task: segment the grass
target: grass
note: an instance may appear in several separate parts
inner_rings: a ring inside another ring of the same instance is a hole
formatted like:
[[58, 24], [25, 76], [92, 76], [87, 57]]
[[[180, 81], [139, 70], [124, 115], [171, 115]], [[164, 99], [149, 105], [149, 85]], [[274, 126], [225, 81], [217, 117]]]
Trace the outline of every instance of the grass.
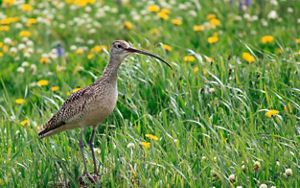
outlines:
[[[1, 10], [8, 17], [18, 16], [21, 20], [10, 24], [9, 31], [0, 31], [1, 52], [0, 65], [0, 187], [50, 187], [62, 183], [71, 182], [71, 187], [78, 187], [77, 178], [81, 175], [83, 168], [78, 142], [79, 130], [65, 132], [40, 141], [37, 133], [68, 96], [74, 88], [87, 86], [100, 76], [109, 57], [106, 49], [94, 54], [93, 58], [88, 58], [91, 49], [97, 44], [109, 46], [114, 39], [126, 39], [135, 46], [158, 54], [172, 64], [172, 70], [152, 59], [135, 55], [128, 58], [120, 68], [118, 81], [119, 97], [116, 109], [97, 129], [95, 149], [102, 179], [95, 186], [112, 187], [258, 187], [262, 184], [279, 187], [298, 187], [300, 180], [299, 172], [300, 125], [300, 92], [299, 41], [299, 32], [297, 28], [299, 24], [299, 1], [279, 1], [277, 6], [267, 3], [254, 2], [247, 10], [239, 10], [237, 4], [220, 1], [194, 1], [190, 2], [178, 1], [176, 6], [170, 3], [169, 19], [165, 21], [158, 19], [156, 13], [147, 12], [148, 3], [138, 2], [119, 6], [114, 2], [97, 3], [73, 10], [74, 5], [68, 5], [60, 1], [31, 3], [33, 11], [24, 13], [19, 9], [20, 5], [11, 5], [7, 7], [3, 0]], [[47, 57], [50, 63], [39, 63], [43, 53], [49, 53], [58, 41], [62, 43], [67, 53], [65, 57], [53, 58]], [[193, 25], [208, 24], [207, 14], [215, 14], [221, 25], [199, 32], [193, 31]], [[29, 40], [33, 42], [34, 51], [29, 57], [25, 56], [25, 50], [19, 49], [18, 45], [26, 43], [26, 39], [18, 35], [23, 29], [30, 32]], [[51, 24], [38, 23], [27, 27], [25, 18], [46, 18], [52, 18]], [[256, 58], [254, 63], [249, 63], [241, 57], [243, 52], [247, 52]], [[264, 44], [259, 40], [266, 35], [274, 37], [271, 43]], [[276, 10], [279, 18], [268, 20], [268, 15], [271, 10]], [[270, 118], [264, 114], [271, 109], [279, 110], [278, 114]], [[91, 154], [87, 147], [88, 168], [92, 172], [92, 161]], [[210, 45], [206, 38], [218, 35], [218, 42]], [[182, 25], [178, 26], [173, 25], [171, 20], [178, 17], [182, 18]], [[184, 57], [190, 54], [196, 58], [193, 62], [184, 62]], [[168, 53], [161, 47], [162, 43], [170, 45], [173, 49]], [[39, 87], [35, 83], [41, 80], [48, 80], [48, 85]], [[88, 49], [81, 53], [72, 49], [72, 45]], [[125, 29], [123, 25], [124, 21], [130, 21], [134, 27]], [[247, 21], [245, 14], [258, 17], [256, 21]], [[148, 139], [144, 134], [152, 134], [158, 137], [157, 141]], [[142, 140], [150, 143], [150, 148], [144, 148], [141, 144]], [[14, 101], [19, 98], [25, 99], [25, 103], [19, 105]], [[85, 136], [88, 141], [91, 130], [86, 128]], [[5, 37], [14, 40], [12, 44], [5, 43]], [[51, 91], [51, 86], [59, 86], [59, 91]], [[292, 176], [286, 173], [287, 168], [292, 170]], [[13, 47], [17, 48], [17, 52], [12, 52]], [[57, 8], [62, 4], [66, 5], [62, 8]], [[11, 49], [6, 51], [4, 45]], [[288, 11], [290, 6], [294, 12]], [[140, 17], [139, 21], [133, 18]]]

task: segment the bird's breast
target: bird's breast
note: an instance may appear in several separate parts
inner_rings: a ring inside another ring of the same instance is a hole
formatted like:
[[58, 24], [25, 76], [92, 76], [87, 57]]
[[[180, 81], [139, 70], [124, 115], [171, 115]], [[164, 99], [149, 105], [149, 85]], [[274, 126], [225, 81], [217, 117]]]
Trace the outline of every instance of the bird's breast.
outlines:
[[96, 125], [102, 122], [107, 116], [111, 114], [114, 109], [115, 108], [118, 96], [117, 88], [116, 88], [110, 87], [112, 88], [106, 88], [106, 90], [102, 90], [102, 91], [103, 92], [98, 95], [94, 97], [96, 98], [92, 101], [91, 102], [89, 109], [87, 109], [87, 115], [83, 118], [84, 124], [95, 125]]

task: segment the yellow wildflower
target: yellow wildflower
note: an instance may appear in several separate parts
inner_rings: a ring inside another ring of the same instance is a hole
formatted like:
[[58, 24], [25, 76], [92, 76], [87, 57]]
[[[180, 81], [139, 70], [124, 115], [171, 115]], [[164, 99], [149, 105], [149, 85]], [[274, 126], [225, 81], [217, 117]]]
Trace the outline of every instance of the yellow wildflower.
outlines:
[[213, 44], [217, 42], [218, 42], [219, 39], [218, 36], [214, 35], [215, 36], [212, 36], [207, 39], [208, 43]]
[[21, 31], [19, 34], [19, 36], [24, 37], [30, 37], [31, 35], [31, 33], [29, 31], [25, 30]]
[[262, 43], [265, 44], [273, 42], [274, 38], [274, 37], [270, 35], [266, 35], [262, 37], [261, 40]]
[[0, 53], [0, 57], [3, 57], [3, 53], [1, 51]]
[[193, 27], [193, 31], [198, 32], [205, 30], [205, 27], [202, 25], [194, 25]]
[[207, 17], [208, 21], [209, 20], [216, 18], [216, 15], [214, 14], [208, 14]]
[[172, 47], [170, 45], [164, 44], [163, 43], [162, 48], [167, 52], [171, 52], [172, 51]]
[[28, 12], [32, 11], [32, 6], [29, 4], [23, 4], [21, 8], [22, 8], [22, 11], [27, 12]]
[[52, 86], [51, 88], [51, 92], [52, 90], [54, 92], [59, 90], [59, 87], [57, 86]]
[[26, 25], [30, 27], [31, 25], [32, 27], [32, 25], [37, 23], [37, 19], [33, 18], [28, 18], [30, 19], [27, 19]]
[[210, 24], [213, 26], [219, 26], [221, 23], [219, 19], [215, 18], [214, 18], [210, 20]]
[[25, 99], [21, 98], [19, 98], [15, 100], [15, 103], [19, 105], [21, 105], [25, 103]]
[[78, 92], [81, 88], [79, 87], [75, 88], [72, 90], [72, 93]]
[[164, 20], [168, 20], [169, 18], [169, 14], [163, 11], [161, 11], [157, 13], [157, 15], [160, 19]]
[[242, 55], [242, 58], [250, 64], [254, 62], [255, 62], [255, 57], [249, 53], [248, 52], [244, 52]]
[[163, 8], [160, 12], [164, 13], [169, 15], [170, 14], [170, 10], [166, 8]]
[[25, 127], [29, 125], [30, 123], [29, 119], [25, 119], [19, 123], [21, 124], [21, 125]]
[[150, 34], [152, 35], [156, 35], [156, 36], [160, 34], [159, 30], [160, 29], [154, 28], [150, 30]]
[[268, 110], [265, 114], [266, 117], [267, 115], [267, 117], [271, 118], [279, 114], [279, 111], [278, 110], [270, 109], [272, 110]]
[[43, 87], [43, 86], [47, 86], [49, 82], [47, 81], [49, 80], [39, 80], [37, 83], [38, 86]]
[[49, 58], [47, 57], [41, 57], [39, 61], [41, 64], [47, 64], [49, 62]]
[[151, 12], [159, 12], [160, 8], [158, 5], [149, 5], [147, 8], [148, 11]]
[[67, 0], [65, 1], [69, 4], [73, 4], [79, 7], [84, 7], [88, 5], [89, 4], [94, 4], [95, 2], [95, 0]]
[[3, 5], [7, 6], [14, 5], [16, 1], [17, 0], [4, 0], [2, 1]]
[[187, 62], [194, 62], [196, 60], [194, 56], [190, 55], [188, 55], [184, 57], [184, 61]]
[[151, 143], [147, 142], [146, 142], [141, 142], [140, 144], [144, 147], [142, 148], [149, 149], [151, 145]]
[[6, 25], [19, 21], [19, 17], [8, 17], [6, 18], [0, 19], [0, 25]]
[[123, 23], [123, 27], [128, 30], [132, 30], [133, 26], [133, 24], [131, 22], [127, 21], [126, 21]]
[[8, 46], [4, 45], [2, 48], [3, 52], [8, 52], [9, 49]]
[[103, 45], [97, 45], [95, 46], [90, 50], [95, 53], [99, 53], [103, 51], [103, 49], [107, 49], [107, 47]]
[[197, 66], [193, 68], [193, 73], [198, 73], [199, 71], [199, 67]]
[[6, 25], [2, 26], [0, 26], [0, 31], [6, 32], [10, 30], [10, 27]]
[[84, 51], [82, 48], [78, 48], [77, 50], [76, 48], [75, 54], [80, 55], [81, 55], [85, 52]]
[[145, 134], [145, 137], [149, 138], [151, 140], [157, 141], [159, 138], [157, 136], [150, 134]]
[[182, 25], [182, 20], [178, 18], [174, 19], [172, 19], [172, 24], [176, 26], [178, 26]]
[[87, 56], [88, 59], [90, 60], [94, 58], [94, 54], [93, 53], [89, 53]]
[[300, 38], [296, 38], [298, 39], [295, 39], [295, 41], [298, 45], [300, 42]]

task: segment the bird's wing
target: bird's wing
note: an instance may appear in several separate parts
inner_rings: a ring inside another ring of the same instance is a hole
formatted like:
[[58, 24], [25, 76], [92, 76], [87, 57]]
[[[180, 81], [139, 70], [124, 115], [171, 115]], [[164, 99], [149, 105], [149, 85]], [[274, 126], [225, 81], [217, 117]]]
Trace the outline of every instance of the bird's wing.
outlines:
[[85, 109], [87, 105], [86, 104], [91, 100], [93, 92], [93, 88], [89, 86], [89, 87], [84, 88], [74, 93], [67, 99], [59, 110], [46, 124], [41, 132], [39, 132], [39, 136], [41, 136], [41, 137], [49, 131], [53, 130], [65, 124], [75, 121], [80, 118], [81, 118]]

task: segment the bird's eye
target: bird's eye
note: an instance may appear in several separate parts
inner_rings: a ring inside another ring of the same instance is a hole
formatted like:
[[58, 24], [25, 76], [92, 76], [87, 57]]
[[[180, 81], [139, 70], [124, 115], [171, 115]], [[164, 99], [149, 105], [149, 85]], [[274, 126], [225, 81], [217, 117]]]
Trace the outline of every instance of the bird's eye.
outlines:
[[117, 48], [121, 49], [119, 48], [121, 48], [123, 47], [119, 44], [118, 43]]

